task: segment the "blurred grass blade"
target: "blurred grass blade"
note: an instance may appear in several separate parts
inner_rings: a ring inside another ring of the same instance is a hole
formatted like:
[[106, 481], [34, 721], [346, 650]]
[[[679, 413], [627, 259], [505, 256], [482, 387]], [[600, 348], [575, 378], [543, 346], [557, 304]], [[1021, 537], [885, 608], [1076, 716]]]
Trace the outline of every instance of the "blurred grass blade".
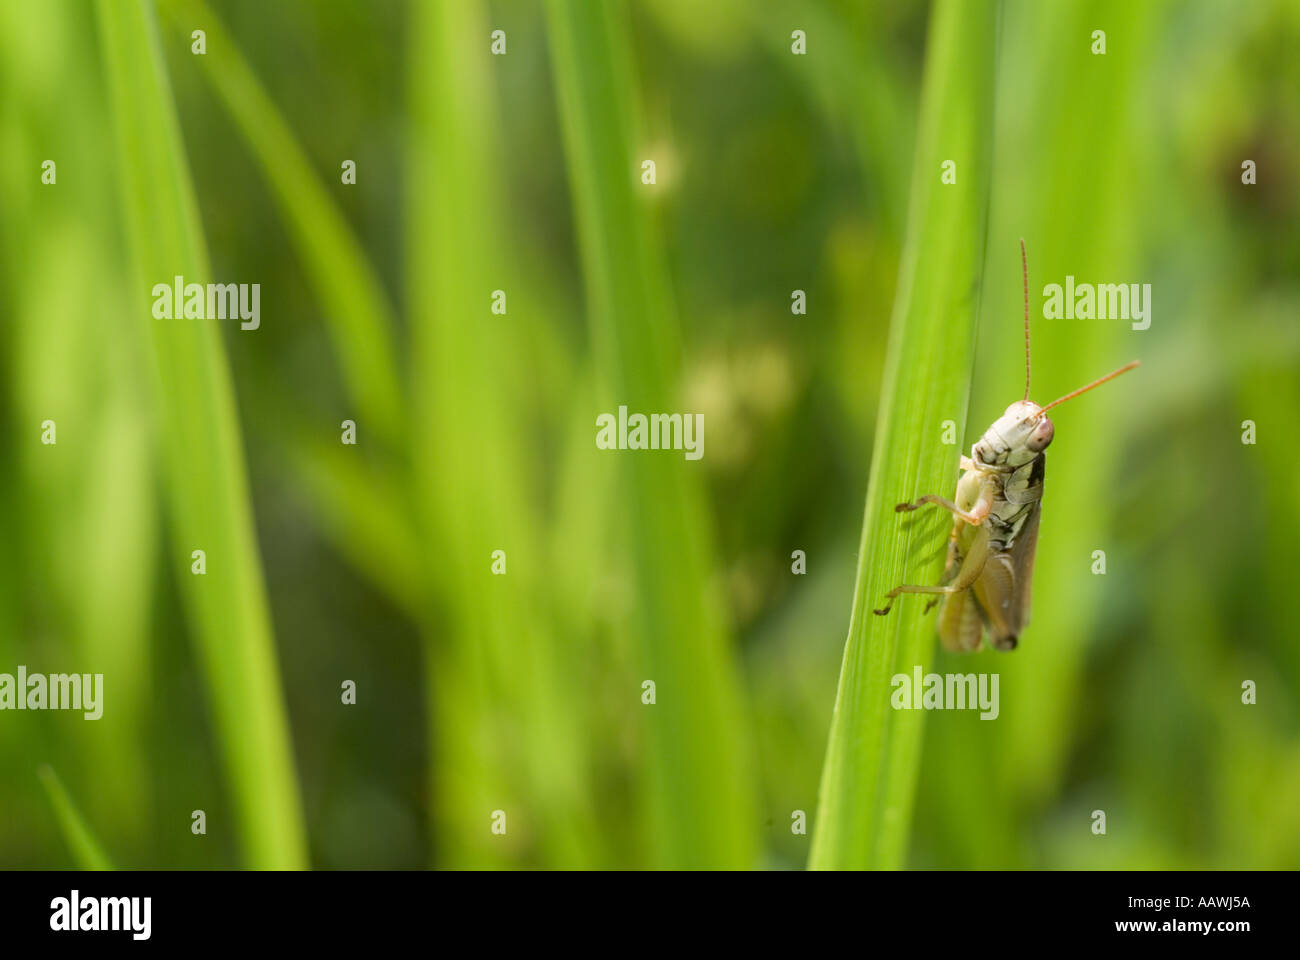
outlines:
[[[426, 618], [432, 739], [437, 765], [433, 773], [434, 814], [442, 864], [456, 866], [593, 865], [600, 854], [586, 771], [589, 722], [580, 719], [586, 702], [571, 689], [573, 654], [561, 659], [550, 610], [547, 561], [533, 482], [537, 471], [519, 431], [537, 400], [508, 386], [530, 376], [529, 343], [538, 339], [520, 328], [544, 326], [508, 240], [503, 149], [496, 106], [495, 73], [486, 5], [472, 0], [418, 3], [412, 24], [409, 253], [414, 407], [423, 426], [412, 446], [428, 560], [440, 609]], [[513, 809], [537, 836], [533, 852], [503, 843], [483, 827], [485, 810]], [[489, 306], [493, 289], [508, 293], [509, 315], [493, 315]], [[505, 551], [508, 576], [493, 576], [490, 567], [494, 550]]]
[[[747, 867], [754, 861], [757, 827], [745, 717], [722, 604], [715, 592], [710, 519], [703, 496], [700, 465], [672, 452], [617, 454], [630, 564], [635, 581], [633, 611], [625, 626], [637, 649], [641, 676], [657, 683], [657, 703], [650, 711], [640, 707], [635, 686], [627, 692], [646, 732], [646, 855], [652, 864], [685, 867]], [[547, 5], [551, 48], [598, 376], [597, 407], [589, 414], [594, 445], [596, 414], [626, 404], [631, 412], [679, 411], [677, 370], [680, 348], [662, 255], [651, 225], [650, 197], [656, 188], [641, 185], [637, 97], [625, 5], [552, 0]]]
[[188, 38], [193, 24], [201, 24], [207, 34], [207, 54], [193, 59], [200, 65], [253, 150], [279, 204], [327, 321], [348, 390], [368, 428], [393, 448], [403, 444], [401, 381], [394, 347], [395, 327], [393, 312], [376, 273], [338, 207], [314, 171], [290, 129], [236, 47], [220, 20], [201, 0], [164, 0], [165, 15], [179, 29], [172, 35]]
[[[871, 614], [885, 593], [900, 582], [936, 582], [942, 566], [942, 533], [949, 516], [937, 510], [906, 522], [893, 511], [894, 504], [927, 493], [949, 494], [955, 482], [958, 449], [938, 443], [943, 421], [965, 422], [973, 357], [989, 195], [997, 7], [994, 3], [941, 0], [931, 14], [907, 233], [890, 331], [884, 384], [866, 504], [855, 595], [823, 773], [810, 861], [811, 868], [898, 867], [905, 856], [921, 742], [923, 713], [890, 709], [890, 676], [928, 668], [934, 650], [933, 619], [922, 619], [923, 604], [905, 596], [885, 618]], [[941, 185], [941, 166], [946, 159], [956, 162], [957, 184]]]
[[[148, 338], [155, 358], [172, 538], [171, 569], [186, 594], [191, 626], [205, 670], [210, 700], [248, 866], [262, 868], [297, 868], [306, 864], [306, 847], [296, 778], [248, 492], [238, 419], [220, 331], [215, 321], [151, 319], [151, 285], [181, 275], [191, 282], [208, 282], [208, 261], [150, 4], [101, 0], [97, 10], [118, 146], [118, 171], [136, 294], [131, 300], [137, 321], [129, 332]], [[191, 550], [206, 550], [206, 576], [192, 576], [189, 569]]]
[[309, 437], [306, 430], [299, 430], [297, 439], [287, 441], [288, 457], [306, 496], [314, 506], [319, 525], [340, 551], [368, 581], [414, 621], [423, 614], [426, 593], [418, 535], [411, 521], [412, 508], [408, 486], [396, 480], [393, 471], [381, 469], [352, 448], [333, 441]]
[[[14, 450], [0, 455], [0, 469], [24, 484], [5, 504], [22, 504], [6, 525], [4, 554], [17, 560], [13, 581], [37, 616], [22, 633], [35, 657], [45, 636], [57, 636], [84, 666], [112, 678], [112, 711], [52, 756], [65, 771], [76, 770], [84, 783], [94, 783], [96, 822], [124, 850], [140, 840], [150, 819], [145, 734], [151, 695], [150, 651], [158, 537], [155, 454], [141, 342], [122, 333], [130, 318], [124, 303], [118, 225], [112, 167], [95, 161], [38, 201], [19, 179], [9, 180], [0, 207], [0, 262], [6, 295], [0, 309], [6, 320], [0, 362], [17, 423], [41, 422], [46, 416], [75, 425], [75, 441], [54, 457], [14, 435]], [[33, 62], [96, 63], [97, 32], [74, 3], [53, 0], [34, 6], [0, 5], [0, 83], [6, 165], [16, 170], [40, 163], [40, 154], [58, 140], [60, 155], [99, 158], [111, 136], [100, 73], [90, 69], [33, 70], [11, 58], [17, 47]], [[22, 819], [2, 795], [0, 801], [16, 830]], [[24, 734], [28, 752], [43, 753], [44, 747]], [[16, 768], [20, 759], [0, 742], [0, 750]]]
[[44, 765], [39, 769], [38, 774], [47, 793], [65, 839], [80, 869], [101, 871], [114, 869], [106, 853], [55, 772], [50, 766]]
[[[897, 48], [868, 4], [853, 14], [820, 0], [770, 0], [762, 4], [746, 4], [753, 29], [771, 54], [774, 65], [790, 72], [835, 127], [851, 131], [862, 170], [867, 210], [877, 214], [884, 232], [891, 238], [902, 237], [905, 217], [910, 151], [915, 134], [915, 89], [897, 65]], [[789, 30], [771, 30], [772, 22], [797, 24], [816, 40], [816, 56], [791, 56]]]

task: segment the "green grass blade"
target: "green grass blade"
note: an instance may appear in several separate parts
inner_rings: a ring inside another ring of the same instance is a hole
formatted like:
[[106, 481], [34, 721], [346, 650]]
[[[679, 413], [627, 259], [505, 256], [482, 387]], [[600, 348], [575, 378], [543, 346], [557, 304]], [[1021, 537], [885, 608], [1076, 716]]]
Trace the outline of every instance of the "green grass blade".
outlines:
[[[955, 481], [959, 449], [939, 443], [943, 420], [955, 420], [960, 437], [966, 415], [976, 332], [989, 194], [997, 7], [994, 3], [942, 0], [935, 7], [930, 24], [907, 233], [889, 338], [884, 386], [870, 474], [853, 607], [823, 773], [810, 861], [811, 868], [898, 867], [905, 855], [921, 745], [923, 713], [890, 709], [890, 676], [928, 668], [934, 649], [933, 619], [922, 619], [923, 603], [903, 597], [888, 617], [876, 617], [871, 611], [898, 582], [936, 582], [942, 565], [942, 533], [947, 515], [921, 514], [908, 522], [894, 512], [894, 504], [928, 492], [950, 493]], [[956, 161], [957, 184], [941, 184], [941, 163]]]
[[[112, 133], [104, 109], [102, 76], [90, 69], [31, 70], [37, 62], [95, 63], [98, 35], [78, 3], [55, 0], [35, 6], [0, 5], [0, 105], [7, 166], [17, 171], [40, 163], [43, 151], [56, 152], [79, 170], [42, 197], [19, 178], [7, 178], [0, 204], [0, 266], [5, 336], [0, 347], [3, 380], [19, 425], [51, 418], [72, 429], [72, 441], [55, 450], [27, 444], [24, 430], [4, 431], [14, 444], [0, 459], [22, 485], [12, 499], [4, 551], [16, 572], [0, 571], [24, 598], [26, 656], [37, 657], [46, 637], [58, 637], [83, 666], [112, 678], [112, 710], [59, 749], [22, 734], [28, 755], [45, 756], [95, 786], [95, 813], [101, 828], [124, 848], [141, 839], [147, 821], [146, 709], [150, 699], [151, 599], [156, 580], [157, 496], [148, 393], [141, 372], [139, 340], [121, 333], [129, 317], [123, 304], [113, 172], [97, 161]], [[22, 817], [0, 787], [0, 802], [14, 831], [21, 831]], [[25, 761], [1, 742], [0, 749], [15, 769]]]
[[360, 411], [359, 422], [391, 446], [403, 444], [401, 380], [396, 359], [394, 314], [378, 277], [340, 211], [306, 157], [293, 134], [215, 14], [200, 0], [165, 0], [164, 12], [187, 44], [191, 27], [199, 23], [207, 33], [207, 54], [195, 58], [258, 159], [283, 214], [325, 316], [348, 391]]
[[[754, 861], [757, 829], [746, 722], [723, 607], [713, 588], [713, 551], [699, 463], [686, 461], [679, 452], [614, 453], [619, 461], [619, 502], [627, 505], [625, 541], [634, 583], [633, 611], [625, 628], [638, 653], [638, 670], [657, 685], [657, 704], [642, 708], [635, 685], [628, 693], [633, 709], [641, 710], [646, 740], [646, 854], [651, 863], [683, 867], [746, 867]], [[652, 228], [651, 188], [640, 184], [638, 104], [625, 5], [554, 0], [547, 5], [551, 47], [598, 377], [597, 408], [589, 415], [594, 445], [596, 414], [626, 403], [632, 412], [680, 411], [676, 365], [681, 354], [663, 258]]]
[[47, 793], [66, 842], [80, 868], [84, 870], [106, 871], [114, 868], [103, 848], [57, 775], [51, 767], [44, 765], [37, 772]]
[[[434, 817], [441, 864], [458, 866], [593, 865], [600, 856], [588, 786], [586, 701], [571, 688], [573, 652], [560, 650], [550, 610], [545, 536], [536, 503], [535, 462], [518, 432], [537, 400], [509, 386], [534, 375], [530, 344], [544, 323], [509, 241], [502, 136], [496, 110], [497, 57], [490, 55], [487, 4], [468, 0], [416, 4], [411, 31], [411, 125], [409, 245], [413, 402], [423, 427], [413, 444], [418, 496], [439, 608], [426, 619], [434, 774]], [[536, 835], [532, 850], [502, 842], [487, 830], [486, 812], [499, 808]], [[507, 292], [507, 315], [490, 313], [491, 293], [497, 288]], [[491, 555], [499, 548], [507, 555], [507, 576], [491, 575]]]
[[[296, 868], [306, 865], [306, 840], [263, 578], [255, 537], [234, 394], [217, 322], [151, 319], [150, 287], [180, 274], [194, 282], [208, 282], [208, 262], [151, 4], [103, 0], [97, 7], [117, 140], [119, 177], [135, 287], [132, 312], [141, 319], [130, 331], [148, 339], [155, 361], [172, 539], [171, 567], [186, 594], [191, 625], [203, 667], [246, 860], [254, 868]], [[195, 577], [189, 569], [193, 549], [206, 550], [207, 574]]]

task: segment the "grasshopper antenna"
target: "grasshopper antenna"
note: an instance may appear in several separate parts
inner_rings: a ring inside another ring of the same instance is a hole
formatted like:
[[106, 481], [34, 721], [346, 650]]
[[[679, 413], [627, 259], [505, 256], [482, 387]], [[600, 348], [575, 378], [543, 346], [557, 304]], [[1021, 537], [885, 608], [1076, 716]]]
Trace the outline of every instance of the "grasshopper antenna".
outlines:
[[1095, 388], [1140, 365], [1140, 361], [1134, 360], [1110, 373], [1053, 401], [1038, 411], [1035, 418], [1042, 415], [1048, 410]]
[[1022, 268], [1024, 291], [1024, 323], [1026, 366], [1026, 380], [1024, 400], [1029, 401], [1030, 385], [1030, 328], [1029, 295], [1027, 263], [1027, 257], [1024, 238], [1020, 238], [1020, 245], [1022, 260]]

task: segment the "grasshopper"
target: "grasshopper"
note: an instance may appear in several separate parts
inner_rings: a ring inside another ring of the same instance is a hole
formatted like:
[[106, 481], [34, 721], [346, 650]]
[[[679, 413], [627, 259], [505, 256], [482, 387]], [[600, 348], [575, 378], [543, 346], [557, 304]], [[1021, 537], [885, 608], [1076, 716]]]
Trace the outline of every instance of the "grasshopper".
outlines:
[[973, 446], [970, 457], [963, 456], [954, 501], [932, 494], [895, 506], [896, 512], [913, 511], [928, 503], [937, 504], [954, 515], [946, 566], [940, 586], [902, 584], [886, 594], [887, 604], [873, 613], [885, 616], [901, 593], [939, 595], [927, 604], [926, 611], [941, 601], [938, 630], [945, 649], [955, 652], [979, 651], [985, 631], [994, 649], [1012, 651], [1029, 619], [1031, 583], [1039, 529], [1045, 472], [1045, 452], [1055, 433], [1047, 411], [1140, 365], [1136, 360], [1042, 407], [1030, 401], [1030, 326], [1027, 257], [1023, 238], [1020, 243], [1024, 278], [1026, 382], [1023, 400], [1012, 403]]

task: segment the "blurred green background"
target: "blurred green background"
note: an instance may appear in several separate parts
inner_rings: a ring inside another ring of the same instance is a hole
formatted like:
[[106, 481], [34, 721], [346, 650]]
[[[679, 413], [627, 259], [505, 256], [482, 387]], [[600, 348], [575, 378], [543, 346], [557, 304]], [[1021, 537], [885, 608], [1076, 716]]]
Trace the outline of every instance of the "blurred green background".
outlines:
[[[803, 867], [810, 837], [791, 832], [792, 810], [814, 811], [848, 619], [890, 311], [902, 247], [929, 6], [887, 2], [352, 2], [0, 1], [0, 516], [0, 672], [103, 672], [104, 719], [54, 712], [0, 712], [0, 867], [65, 867], [81, 862], [37, 771], [50, 766], [113, 864], [126, 867]], [[1015, 654], [936, 655], [939, 672], [1000, 672], [1001, 717], [939, 712], [928, 716], [907, 865], [919, 867], [1300, 868], [1300, 677], [1294, 546], [1300, 536], [1300, 209], [1300, 4], [1005, 2], [1001, 13], [987, 250], [966, 448], [1022, 389], [1020, 236], [1027, 240], [1034, 317], [1034, 398], [1043, 403], [1135, 357], [1141, 370], [1058, 411], [1036, 570], [1033, 623]], [[262, 325], [149, 320], [149, 289], [179, 263], [195, 282], [260, 282]], [[618, 407], [705, 414], [705, 458], [597, 451], [594, 417]], [[1152, 284], [1153, 322], [1041, 320], [1041, 289], [1065, 279]], [[213, 575], [192, 577], [190, 550], [207, 546]], [[356, 420], [358, 445], [339, 443], [342, 420]], [[807, 31], [807, 55], [791, 55], [793, 29]], [[491, 313], [491, 290], [507, 291], [507, 315]], [[654, 187], [638, 182], [645, 158], [658, 163]], [[207, 812], [207, 836], [190, 833], [194, 809]], [[1107, 836], [1090, 832], [1094, 809], [1107, 811]], [[807, 315], [791, 315], [794, 289], [807, 291]], [[57, 445], [41, 444], [43, 420], [57, 421]], [[357, 705], [340, 703], [342, 681], [356, 681]], [[207, 54], [191, 53], [193, 29], [206, 30]], [[1258, 685], [1258, 704], [1241, 704], [1242, 681]]]

